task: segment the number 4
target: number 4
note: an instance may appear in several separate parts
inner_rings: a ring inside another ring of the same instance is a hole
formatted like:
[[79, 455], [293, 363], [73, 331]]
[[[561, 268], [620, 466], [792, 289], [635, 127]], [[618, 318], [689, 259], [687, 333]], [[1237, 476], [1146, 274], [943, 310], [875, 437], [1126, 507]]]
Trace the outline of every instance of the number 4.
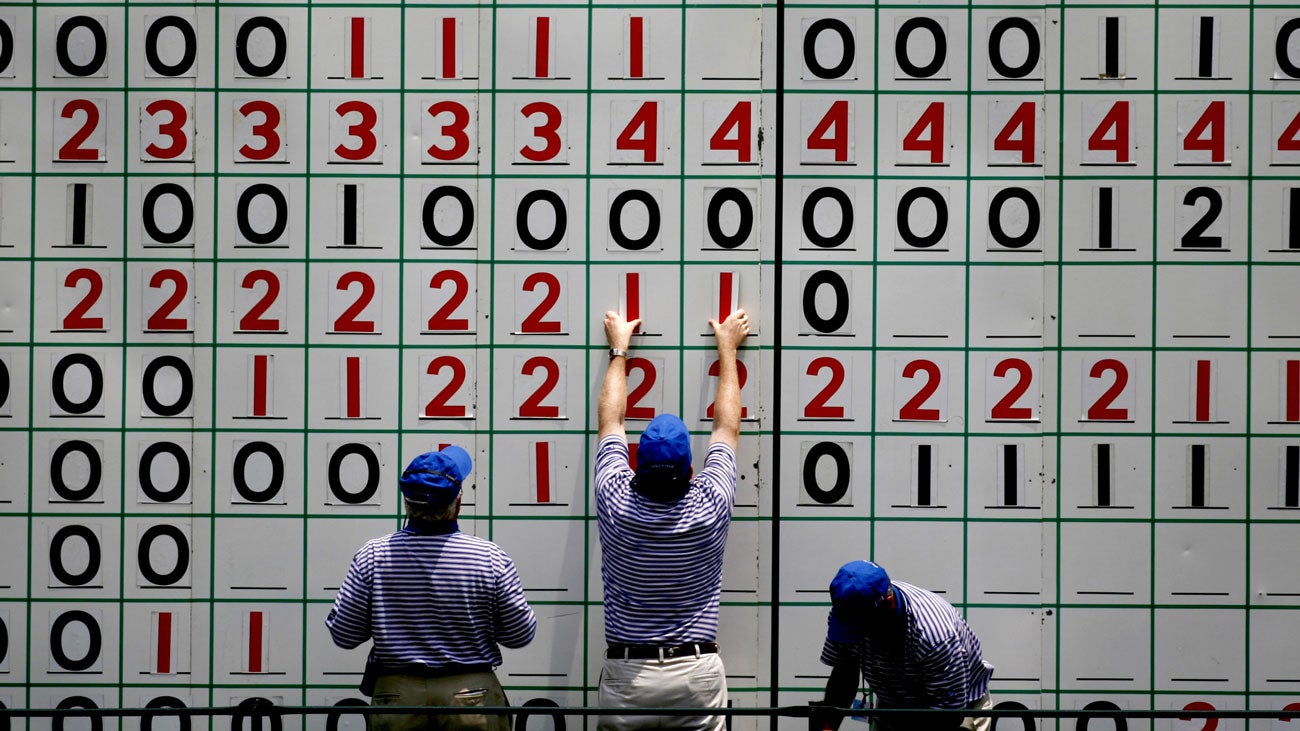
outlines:
[[[660, 106], [658, 101], [645, 101], [640, 104], [631, 116], [630, 120], [616, 137], [611, 161], [615, 163], [636, 164], [659, 164], [659, 136]], [[620, 119], [624, 116], [619, 112], [631, 105], [626, 102], [617, 102], [615, 106], [613, 118]]]
[[[1227, 102], [1220, 100], [1209, 102], [1195, 119], [1182, 140], [1182, 153], [1209, 153], [1209, 160], [1205, 159], [1205, 155], [1181, 154], [1178, 161], [1185, 164], [1192, 163], [1227, 163]], [[1181, 101], [1178, 105], [1178, 119], [1180, 128], [1194, 116], [1202, 103], [1198, 101]]]

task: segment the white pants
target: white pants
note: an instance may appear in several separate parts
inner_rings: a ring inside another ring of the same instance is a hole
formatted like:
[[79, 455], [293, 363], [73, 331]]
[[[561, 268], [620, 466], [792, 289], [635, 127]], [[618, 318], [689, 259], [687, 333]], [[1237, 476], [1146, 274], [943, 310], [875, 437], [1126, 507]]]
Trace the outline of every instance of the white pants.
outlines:
[[[727, 690], [724, 665], [719, 654], [713, 653], [662, 660], [606, 659], [600, 678], [598, 705], [606, 708], [727, 707]], [[677, 728], [719, 731], [725, 728], [725, 716], [691, 716], [609, 715], [599, 717], [598, 729], [602, 731], [628, 729]]]

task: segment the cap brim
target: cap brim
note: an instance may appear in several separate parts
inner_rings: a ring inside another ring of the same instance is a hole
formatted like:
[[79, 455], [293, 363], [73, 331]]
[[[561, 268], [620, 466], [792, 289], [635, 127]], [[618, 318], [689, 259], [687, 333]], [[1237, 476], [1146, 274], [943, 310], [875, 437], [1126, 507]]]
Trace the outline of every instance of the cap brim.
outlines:
[[458, 472], [458, 477], [462, 480], [470, 474], [472, 470], [472, 460], [467, 451], [460, 447], [455, 445], [449, 445], [439, 452], [452, 460]]
[[861, 641], [866, 635], [866, 625], [864, 619], [848, 619], [844, 617], [845, 612], [832, 608], [828, 621], [827, 637], [830, 641], [846, 644], [851, 644]]

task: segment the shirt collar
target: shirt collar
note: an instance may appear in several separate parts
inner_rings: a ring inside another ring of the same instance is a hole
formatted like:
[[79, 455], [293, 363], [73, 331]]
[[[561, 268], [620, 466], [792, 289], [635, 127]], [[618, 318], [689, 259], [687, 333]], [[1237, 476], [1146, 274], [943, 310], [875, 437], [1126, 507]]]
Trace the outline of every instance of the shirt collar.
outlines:
[[414, 521], [408, 521], [406, 525], [402, 528], [402, 532], [417, 535], [444, 535], [457, 532], [459, 528], [457, 520], [453, 519], [452, 520]]

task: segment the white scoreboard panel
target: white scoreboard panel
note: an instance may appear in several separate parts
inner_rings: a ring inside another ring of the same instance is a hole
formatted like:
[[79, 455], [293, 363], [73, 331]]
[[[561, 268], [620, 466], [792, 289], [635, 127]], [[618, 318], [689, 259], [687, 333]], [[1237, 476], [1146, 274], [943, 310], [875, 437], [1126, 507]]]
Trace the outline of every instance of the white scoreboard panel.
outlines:
[[[594, 705], [603, 639], [599, 557], [589, 485], [596, 393], [606, 360], [598, 314], [610, 308], [644, 320], [629, 366], [631, 428], [664, 411], [680, 412], [705, 446], [716, 370], [706, 320], [744, 306], [757, 324], [742, 357], [746, 409], [738, 499], [726, 563], [721, 637], [735, 705], [794, 705], [820, 694], [827, 581], [841, 562], [868, 556], [963, 608], [996, 666], [994, 701], [1027, 708], [1300, 709], [1300, 219], [1300, 14], [1291, 2], [868, 4], [790, 3], [11, 3], [0, 6], [0, 547], [0, 700], [6, 707], [228, 705], [257, 695], [290, 705], [355, 704], [363, 653], [334, 649], [322, 623], [354, 549], [401, 524], [396, 475], [415, 453], [456, 442], [476, 456], [462, 525], [510, 551], [541, 620], [537, 640], [501, 668], [512, 701]], [[360, 727], [357, 715], [284, 722], [287, 727]], [[1169, 721], [1129, 728], [1217, 728], [1214, 723]]]

